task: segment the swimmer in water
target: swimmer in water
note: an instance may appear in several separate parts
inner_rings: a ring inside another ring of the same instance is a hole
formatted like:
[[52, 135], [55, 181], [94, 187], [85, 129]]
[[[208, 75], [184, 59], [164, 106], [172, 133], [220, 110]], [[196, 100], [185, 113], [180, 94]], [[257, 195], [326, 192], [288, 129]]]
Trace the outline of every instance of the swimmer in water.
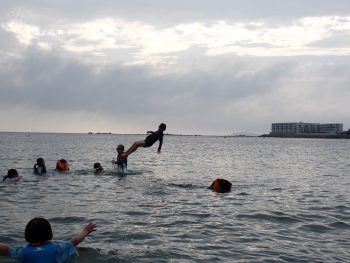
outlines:
[[112, 160], [112, 164], [115, 165], [117, 165], [118, 171], [124, 171], [124, 169], [127, 169], [127, 157], [125, 157], [123, 156], [124, 152], [124, 145], [120, 144], [116, 147], [118, 155], [117, 156], [117, 160]]
[[39, 175], [40, 175], [46, 174], [46, 168], [45, 163], [43, 158], [39, 158], [38, 157], [37, 162], [34, 166], [34, 174]]
[[103, 173], [104, 170], [101, 164], [99, 163], [94, 163], [94, 172], [95, 174], [99, 174]]
[[213, 191], [221, 193], [226, 193], [231, 191], [232, 183], [224, 179], [217, 178], [208, 188], [208, 189], [212, 189]]
[[69, 166], [68, 162], [64, 159], [61, 159], [57, 161], [56, 166], [56, 171], [69, 171]]
[[56, 242], [52, 242], [53, 235], [50, 223], [45, 218], [35, 218], [29, 221], [25, 229], [25, 240], [29, 243], [25, 248], [14, 248], [6, 244], [0, 243], [0, 252], [4, 255], [21, 261], [25, 263], [38, 262], [53, 263], [65, 261], [72, 256], [77, 254], [76, 246], [80, 243], [92, 232], [96, 230], [96, 224], [92, 223], [87, 224], [77, 235], [73, 237], [71, 241], [60, 243]]
[[5, 182], [5, 181], [8, 182], [17, 182], [21, 180], [22, 178], [22, 176], [19, 176], [18, 171], [15, 169], [9, 169], [6, 176], [4, 176], [2, 181]]

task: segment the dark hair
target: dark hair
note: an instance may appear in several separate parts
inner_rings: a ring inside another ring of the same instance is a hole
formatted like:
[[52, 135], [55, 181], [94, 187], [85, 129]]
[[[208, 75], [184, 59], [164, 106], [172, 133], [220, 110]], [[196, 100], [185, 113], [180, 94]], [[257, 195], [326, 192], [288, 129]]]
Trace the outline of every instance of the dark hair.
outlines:
[[117, 149], [120, 148], [124, 150], [124, 145], [120, 144], [117, 146]]
[[101, 164], [99, 163], [94, 163], [94, 169], [98, 169], [102, 168]]
[[13, 178], [18, 176], [18, 173], [16, 169], [9, 169], [7, 174], [7, 178]]
[[37, 164], [41, 164], [44, 163], [44, 159], [42, 158], [38, 158], [37, 160]]
[[25, 231], [25, 240], [30, 243], [41, 243], [49, 241], [53, 238], [53, 235], [50, 223], [44, 218], [35, 218], [31, 220], [30, 220], [26, 226]]
[[224, 179], [221, 179], [219, 183], [220, 183], [221, 190], [223, 193], [228, 192], [230, 192], [231, 191], [232, 183]]
[[159, 129], [164, 130], [162, 131], [166, 130], [166, 124], [162, 123], [159, 125]]

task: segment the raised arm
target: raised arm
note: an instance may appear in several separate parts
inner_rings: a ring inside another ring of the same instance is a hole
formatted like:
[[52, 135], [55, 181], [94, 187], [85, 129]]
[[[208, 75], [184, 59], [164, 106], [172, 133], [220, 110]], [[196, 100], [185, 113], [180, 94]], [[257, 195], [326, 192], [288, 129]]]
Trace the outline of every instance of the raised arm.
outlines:
[[159, 138], [159, 142], [158, 151], [156, 152], [161, 153], [161, 151], [163, 140], [163, 135]]
[[6, 244], [0, 243], [0, 250], [1, 254], [5, 255], [6, 256], [10, 256], [10, 246]]
[[96, 230], [96, 224], [94, 223], [89, 223], [83, 228], [81, 232], [74, 237], [73, 238], [71, 241], [74, 245], [75, 246], [76, 246], [84, 240], [86, 236], [87, 236], [92, 232]]

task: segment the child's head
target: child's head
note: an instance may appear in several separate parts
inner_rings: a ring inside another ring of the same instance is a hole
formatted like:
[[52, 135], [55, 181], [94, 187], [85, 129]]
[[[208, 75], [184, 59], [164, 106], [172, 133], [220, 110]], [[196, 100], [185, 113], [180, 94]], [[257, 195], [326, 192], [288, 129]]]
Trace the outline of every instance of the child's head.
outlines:
[[22, 177], [20, 176], [19, 175], [16, 169], [9, 169], [6, 176], [3, 177], [2, 181], [7, 181], [5, 180], [10, 179], [9, 181], [17, 182], [21, 180]]
[[209, 188], [217, 192], [222, 193], [226, 193], [231, 191], [232, 183], [227, 180], [223, 179], [217, 178], [212, 184]]
[[102, 167], [100, 163], [94, 163], [94, 169], [98, 170], [102, 169]]
[[53, 235], [50, 223], [45, 219], [43, 218], [35, 218], [31, 220], [30, 220], [27, 225], [25, 229], [25, 239], [27, 242], [32, 244], [37, 243], [43, 243], [49, 241], [53, 238]]
[[17, 170], [15, 169], [9, 169], [7, 174], [7, 178], [14, 178], [18, 176], [19, 176]]
[[104, 171], [102, 165], [101, 164], [97, 162], [98, 163], [94, 163], [94, 172], [95, 174], [99, 174], [103, 172]]
[[164, 131], [166, 130], [166, 124], [162, 123], [159, 125], [159, 130]]
[[44, 165], [45, 165], [44, 159], [42, 158], [38, 158], [37, 160], [37, 164]]
[[120, 144], [119, 144], [116, 149], [117, 149], [118, 154], [122, 154], [124, 151], [124, 145]]

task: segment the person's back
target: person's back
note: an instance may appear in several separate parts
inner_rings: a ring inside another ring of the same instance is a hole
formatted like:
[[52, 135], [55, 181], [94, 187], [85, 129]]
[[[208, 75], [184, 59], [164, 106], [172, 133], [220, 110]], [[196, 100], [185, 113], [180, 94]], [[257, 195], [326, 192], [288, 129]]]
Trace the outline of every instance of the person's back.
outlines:
[[76, 246], [84, 240], [87, 235], [96, 230], [96, 224], [92, 223], [87, 224], [77, 235], [75, 235], [71, 241], [61, 242], [51, 242], [53, 235], [50, 223], [44, 218], [35, 218], [29, 221], [25, 229], [25, 240], [29, 243], [23, 248], [12, 247], [7, 244], [0, 243], [0, 252], [7, 256], [25, 263], [53, 263], [64, 262], [69, 258], [77, 254]]
[[163, 132], [162, 130], [158, 130], [154, 132], [153, 132], [145, 138], [145, 143], [144, 147], [147, 147], [145, 148], [152, 146], [156, 141], [160, 140], [162, 143], [163, 136]]
[[132, 153], [138, 149], [139, 147], [143, 147], [147, 148], [152, 146], [156, 141], [159, 141], [159, 144], [157, 152], [160, 153], [161, 151], [162, 146], [163, 142], [163, 133], [166, 129], [166, 124], [162, 123], [159, 126], [157, 131], [155, 132], [153, 132], [143, 140], [134, 142], [132, 146], [124, 153], [122, 155], [123, 157], [127, 157]]
[[213, 183], [207, 188], [210, 189], [211, 189], [216, 192], [222, 193], [226, 193], [231, 191], [232, 183], [227, 180], [219, 178], [218, 178], [213, 181]]
[[61, 159], [57, 161], [56, 166], [56, 170], [59, 171], [69, 171], [69, 167], [68, 163], [65, 159]]
[[58, 262], [57, 255], [59, 254], [58, 250], [58, 246], [54, 243], [50, 242], [45, 244], [39, 245], [32, 245], [30, 244], [26, 246], [23, 250], [23, 262], [37, 263], [41, 263]]
[[37, 162], [34, 166], [34, 173], [37, 175], [41, 175], [46, 174], [46, 168], [45, 163], [43, 159], [44, 158], [39, 158], [38, 157]]

